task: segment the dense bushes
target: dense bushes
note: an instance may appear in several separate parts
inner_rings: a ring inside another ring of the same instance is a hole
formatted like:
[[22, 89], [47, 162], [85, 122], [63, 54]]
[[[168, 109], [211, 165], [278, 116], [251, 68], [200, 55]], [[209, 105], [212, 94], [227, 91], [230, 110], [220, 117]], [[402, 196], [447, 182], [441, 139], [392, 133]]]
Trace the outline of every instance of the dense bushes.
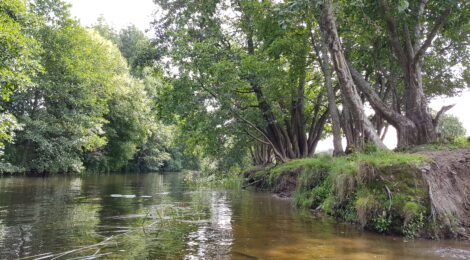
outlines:
[[[158, 88], [162, 87], [161, 74], [150, 60], [153, 56], [150, 41], [133, 26], [122, 32], [117, 43], [111, 34], [105, 34], [103, 30], [82, 28], [77, 21], [71, 18], [68, 5], [59, 0], [45, 1], [28, 1], [27, 6], [23, 1], [9, 0], [0, 5], [0, 22], [2, 29], [0, 36], [0, 78], [2, 100], [0, 106], [3, 110], [0, 119], [0, 145], [1, 153], [0, 172], [58, 173], [92, 171], [97, 172], [126, 170], [151, 171], [161, 170], [165, 165], [178, 164], [172, 151], [184, 152], [173, 148], [175, 133], [158, 120], [155, 103]], [[134, 52], [140, 56], [131, 56]], [[182, 166], [172, 169], [180, 170]]]

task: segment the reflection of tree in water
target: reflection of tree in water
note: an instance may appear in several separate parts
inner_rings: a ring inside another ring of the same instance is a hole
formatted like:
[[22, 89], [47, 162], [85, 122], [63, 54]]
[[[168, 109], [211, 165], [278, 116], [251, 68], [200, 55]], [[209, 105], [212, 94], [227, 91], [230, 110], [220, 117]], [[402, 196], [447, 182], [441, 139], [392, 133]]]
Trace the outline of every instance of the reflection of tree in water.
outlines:
[[[195, 190], [178, 182], [180, 177], [173, 175], [151, 175], [107, 175], [76, 178], [65, 177], [44, 179], [36, 178], [0, 178], [0, 259], [12, 259], [51, 252], [49, 259], [62, 254], [61, 259], [96, 256], [106, 259], [221, 259], [240, 257], [246, 259], [257, 257], [272, 259], [316, 259], [325, 256], [335, 259], [369, 259], [376, 256], [385, 256], [389, 259], [402, 259], [406, 256], [426, 256], [426, 260], [437, 259], [435, 248], [430, 247], [429, 241], [416, 241], [413, 248], [384, 236], [367, 234], [347, 225], [340, 225], [332, 219], [313, 217], [308, 211], [303, 216], [286, 201], [273, 198], [270, 194], [243, 192], [232, 193], [212, 190], [199, 187]], [[136, 194], [133, 198], [111, 198], [112, 193]], [[461, 248], [448, 241], [447, 247]], [[172, 189], [178, 190], [172, 195]], [[148, 194], [153, 197], [141, 197]]]
[[7, 259], [17, 258], [50, 250], [59, 250], [63, 248], [84, 245], [99, 238], [93, 232], [96, 223], [95, 214], [99, 206], [94, 204], [79, 204], [73, 203], [75, 199], [80, 196], [81, 182], [80, 178], [70, 178], [63, 177], [46, 179], [38, 178], [9, 178], [0, 180], [0, 209], [0, 223], [0, 259]]
[[184, 185], [182, 184], [183, 180], [181, 174], [173, 173], [166, 173], [165, 176], [165, 183], [168, 187], [169, 195], [172, 199], [174, 201], [187, 201], [191, 199], [187, 195], [187, 193], [185, 193]]
[[229, 258], [232, 242], [233, 244], [232, 223], [232, 211], [227, 200], [226, 194], [219, 192], [209, 192], [210, 211], [209, 220], [198, 227], [196, 231], [192, 232], [187, 236], [188, 240], [187, 244], [190, 248], [189, 253], [186, 257], [188, 259], [197, 259], [207, 257]]
[[142, 199], [130, 199], [114, 198], [110, 196], [113, 194], [134, 195], [139, 194], [143, 184], [138, 181], [141, 176], [115, 174], [115, 175], [103, 178], [94, 179], [89, 185], [93, 187], [98, 187], [98, 195], [101, 199], [100, 203], [101, 208], [98, 214], [99, 224], [99, 228], [98, 232], [105, 237], [113, 235], [117, 231], [116, 227], [123, 228], [134, 225], [136, 220], [135, 218], [125, 218], [119, 217], [142, 212]]

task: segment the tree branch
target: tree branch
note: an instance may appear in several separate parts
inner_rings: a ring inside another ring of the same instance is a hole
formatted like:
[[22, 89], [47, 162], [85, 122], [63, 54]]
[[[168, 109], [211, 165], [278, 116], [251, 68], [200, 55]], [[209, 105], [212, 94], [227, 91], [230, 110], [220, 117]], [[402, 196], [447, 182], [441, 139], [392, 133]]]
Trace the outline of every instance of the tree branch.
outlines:
[[382, 6], [383, 12], [389, 33], [389, 36], [392, 47], [395, 51], [395, 53], [402, 66], [406, 66], [406, 58], [405, 53], [400, 43], [395, 19], [391, 17], [390, 12], [391, 14], [390, 9], [388, 5], [385, 1], [386, 0], [380, 0], [380, 5]]
[[438, 31], [447, 20], [451, 12], [451, 8], [447, 8], [438, 19], [435, 23], [433, 28], [426, 38], [423, 44], [415, 55], [414, 58], [413, 62], [418, 62], [420, 58], [424, 55], [425, 51], [429, 48], [432, 42], [436, 36]]
[[411, 38], [408, 26], [405, 22], [404, 26], [403, 24], [405, 37], [406, 48], [409, 57], [414, 57], [414, 49], [411, 40]]
[[421, 0], [418, 7], [418, 12], [416, 16], [416, 22], [415, 26], [413, 30], [413, 35], [415, 38], [416, 39], [414, 43], [413, 47], [415, 54], [418, 50], [419, 46], [419, 40], [421, 33], [421, 24], [420, 19], [424, 12], [426, 4], [427, 4], [428, 0]]
[[440, 121], [446, 112], [455, 106], [455, 104], [453, 104], [451, 105], [443, 106], [440, 110], [436, 115], [434, 119], [433, 118], [433, 123], [434, 127], [437, 127]]
[[348, 62], [349, 69], [351, 73], [353, 79], [357, 86], [366, 96], [369, 102], [375, 111], [380, 113], [389, 123], [396, 127], [402, 124], [411, 124], [410, 120], [387, 105], [379, 96], [376, 92], [370, 85], [354, 67]]
[[248, 90], [233, 90], [237, 93], [244, 94], [248, 94], [255, 93], [252, 89]]
[[261, 139], [257, 137], [253, 134], [248, 131], [249, 130], [244, 130], [247, 135], [248, 135], [257, 141], [263, 144], [267, 145], [271, 145], [270, 143]]

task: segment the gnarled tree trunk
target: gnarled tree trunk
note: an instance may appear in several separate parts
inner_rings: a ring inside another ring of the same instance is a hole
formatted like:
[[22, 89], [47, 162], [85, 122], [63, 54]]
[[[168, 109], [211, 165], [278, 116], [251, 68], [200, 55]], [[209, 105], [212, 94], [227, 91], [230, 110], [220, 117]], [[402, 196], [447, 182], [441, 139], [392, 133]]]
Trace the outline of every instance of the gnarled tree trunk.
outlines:
[[259, 165], [264, 166], [269, 164], [273, 162], [274, 160], [274, 155], [272, 151], [272, 147], [270, 145], [262, 144], [256, 144], [251, 147], [250, 150], [251, 155], [252, 159], [252, 164], [255, 165]]
[[[380, 4], [383, 10], [388, 34], [392, 48], [403, 73], [405, 84], [405, 115], [414, 125], [414, 133], [410, 135], [399, 136], [399, 146], [417, 145], [431, 142], [436, 140], [438, 136], [437, 131], [438, 118], [433, 119], [428, 104], [423, 88], [421, 65], [423, 57], [426, 51], [431, 45], [439, 30], [447, 20], [452, 10], [451, 4], [441, 14], [428, 32], [423, 42], [421, 44], [421, 36], [423, 29], [420, 19], [424, 13], [427, 0], [420, 0], [419, 8], [416, 14], [416, 22], [412, 31], [408, 27], [407, 20], [403, 24], [403, 30], [399, 33], [398, 26], [398, 21], [391, 13], [388, 0], [380, 0]], [[445, 106], [441, 111], [445, 112], [447, 108]]]
[[344, 153], [342, 144], [341, 129], [341, 123], [340, 114], [337, 107], [336, 102], [336, 96], [335, 91], [332, 80], [332, 76], [330, 68], [330, 59], [328, 55], [328, 49], [327, 45], [326, 36], [321, 32], [320, 43], [320, 51], [317, 50], [317, 56], [319, 56], [319, 61], [324, 77], [325, 84], [327, 89], [328, 101], [328, 108], [331, 120], [332, 129], [333, 137], [333, 155], [341, 155]]
[[334, 17], [332, 11], [332, 7], [331, 0], [325, 0], [322, 6], [322, 24], [321, 29], [325, 35], [332, 58], [336, 73], [339, 81], [342, 94], [345, 102], [353, 117], [355, 127], [361, 129], [367, 139], [374, 143], [378, 147], [382, 149], [387, 149], [380, 138], [371, 122], [367, 117], [364, 110], [363, 104], [357, 91], [346, 61], [338, 34]]

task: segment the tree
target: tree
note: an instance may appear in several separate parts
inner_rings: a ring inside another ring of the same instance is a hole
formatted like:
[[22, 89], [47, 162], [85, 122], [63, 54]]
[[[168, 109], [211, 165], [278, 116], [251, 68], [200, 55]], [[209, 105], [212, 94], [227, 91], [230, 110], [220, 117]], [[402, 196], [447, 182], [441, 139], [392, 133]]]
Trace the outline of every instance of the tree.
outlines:
[[105, 120], [103, 116], [107, 109], [106, 101], [112, 92], [113, 77], [126, 72], [127, 68], [125, 62], [117, 49], [97, 34], [79, 26], [77, 22], [71, 19], [66, 5], [59, 1], [38, 1], [30, 3], [30, 8], [42, 19], [40, 28], [30, 28], [35, 38], [40, 43], [43, 50], [38, 58], [40, 64], [44, 69], [30, 80], [34, 84], [23, 89], [16, 90], [10, 101], [4, 104], [6, 111], [15, 115], [23, 126], [22, 130], [17, 131], [17, 143], [8, 146], [6, 150], [6, 158], [15, 165], [22, 167], [25, 171], [50, 172], [58, 172], [79, 171], [83, 170], [82, 155], [87, 152], [93, 151], [102, 146], [106, 143], [102, 130]]
[[17, 0], [2, 0], [0, 3], [0, 22], [1, 26], [0, 41], [0, 94], [3, 99], [8, 99], [10, 95], [15, 88], [30, 85], [30, 76], [34, 74], [39, 68], [37, 61], [34, 58], [40, 50], [36, 40], [28, 33], [28, 26], [35, 23], [35, 19], [33, 15], [27, 11], [26, 5], [23, 1]]
[[376, 145], [381, 148], [386, 149], [386, 148], [369, 119], [365, 114], [363, 103], [359, 96], [346, 60], [339, 37], [337, 32], [335, 20], [333, 14], [331, 1], [325, 0], [322, 5], [321, 23], [320, 27], [326, 38], [332, 58], [344, 100], [345, 108], [351, 112], [353, 117], [355, 127], [364, 131], [365, 136], [369, 139]]
[[[376, 112], [377, 128], [382, 128], [381, 118], [383, 118], [396, 128], [398, 133], [398, 143], [400, 147], [430, 142], [437, 138], [437, 127], [440, 116], [432, 117], [427, 104], [430, 97], [441, 94], [453, 94], [466, 85], [464, 79], [466, 74], [449, 73], [454, 66], [468, 66], [468, 54], [463, 46], [468, 39], [463, 21], [468, 13], [464, 10], [468, 7], [461, 1], [430, 2], [426, 1], [382, 1], [362, 1], [348, 5], [337, 3], [344, 33], [345, 51], [350, 62], [348, 66], [356, 85], [365, 96]], [[438, 115], [442, 115], [453, 106], [445, 106]]]
[[108, 111], [103, 117], [105, 121], [103, 128], [106, 145], [105, 145], [91, 154], [94, 160], [88, 159], [87, 163], [89, 170], [114, 171], [119, 170], [128, 164], [137, 152], [139, 147], [145, 143], [149, 135], [148, 131], [153, 118], [150, 114], [151, 110], [150, 100], [147, 96], [142, 83], [129, 75], [124, 74], [115, 76], [112, 83], [113, 88], [112, 93], [107, 102]]
[[[2, 0], [0, 3], [0, 24], [1, 28], [0, 39], [0, 98], [3, 100], [8, 100], [15, 89], [25, 87], [31, 84], [30, 78], [41, 68], [35, 59], [35, 55], [39, 53], [40, 49], [37, 43], [27, 30], [30, 24], [35, 24], [35, 17], [27, 11], [26, 5], [23, 1], [15, 0]], [[6, 113], [2, 111], [0, 117], [0, 152], [3, 154], [4, 142], [13, 142], [14, 131], [19, 129], [16, 118], [10, 114]]]
[[102, 36], [116, 44], [130, 67], [132, 75], [139, 78], [143, 77], [143, 70], [148, 67], [155, 67], [154, 61], [160, 57], [160, 52], [155, 47], [147, 36], [134, 25], [130, 25], [123, 29], [117, 32], [107, 24], [103, 17], [99, 17], [97, 23], [91, 27], [99, 32]]
[[[306, 23], [294, 15], [287, 17], [274, 10], [279, 5], [272, 2], [234, 1], [224, 4], [211, 1], [188, 1], [183, 4], [172, 1], [157, 1], [165, 12], [163, 19], [155, 22], [159, 43], [158, 47], [166, 52], [166, 56], [171, 59], [171, 66], [179, 69], [180, 73], [173, 77], [171, 93], [173, 102], [177, 100], [182, 104], [172, 110], [180, 113], [183, 124], [190, 124], [194, 131], [196, 126], [203, 127], [205, 136], [209, 135], [215, 140], [231, 140], [230, 136], [237, 137], [242, 133], [258, 143], [270, 145], [278, 161], [312, 156], [318, 141], [321, 137], [328, 114], [324, 89], [317, 78], [319, 71], [313, 67], [310, 56], [313, 51], [308, 43], [310, 35]], [[232, 19], [219, 15], [221, 9], [230, 9], [238, 15]], [[223, 24], [235, 25], [234, 35], [229, 31], [224, 30]], [[285, 18], [289, 18], [291, 22], [281, 25]]]
[[452, 115], [447, 115], [443, 116], [439, 123], [438, 130], [439, 134], [444, 138], [449, 140], [453, 140], [460, 137], [464, 137], [466, 133], [466, 129], [458, 118]]
[[[317, 48], [316, 50], [316, 54], [318, 58], [324, 78], [325, 84], [327, 88], [328, 102], [328, 106], [329, 112], [331, 119], [332, 130], [333, 136], [333, 155], [342, 155], [343, 153], [342, 141], [341, 130], [341, 120], [340, 113], [337, 106], [336, 90], [335, 89], [332, 80], [332, 75], [330, 67], [330, 58], [328, 55], [328, 51], [327, 40], [325, 34], [321, 33], [320, 39], [313, 38], [313, 32], [312, 35], [312, 45]], [[348, 138], [349, 144], [354, 143], [353, 138]]]
[[[105, 22], [103, 18], [99, 18], [97, 23], [92, 27], [102, 35], [117, 45], [130, 67], [132, 76], [141, 80], [137, 87], [144, 86], [141, 90], [144, 95], [138, 93], [126, 96], [122, 99], [130, 99], [126, 102], [122, 102], [120, 98], [115, 99], [115, 106], [122, 110], [121, 106], [128, 107], [146, 108], [143, 114], [136, 114], [130, 111], [131, 115], [140, 116], [143, 120], [139, 127], [145, 128], [145, 139], [138, 142], [130, 142], [131, 149], [114, 149], [127, 159], [117, 161], [109, 152], [101, 151], [95, 152], [98, 156], [94, 159], [90, 158], [89, 162], [95, 170], [117, 170], [121, 167], [126, 170], [135, 171], [155, 171], [171, 169], [173, 171], [180, 171], [185, 163], [180, 160], [184, 153], [174, 141], [177, 137], [173, 132], [178, 132], [175, 125], [163, 124], [157, 116], [155, 104], [158, 98], [158, 91], [163, 85], [161, 70], [154, 60], [158, 57], [159, 53], [148, 38], [137, 27], [131, 25], [117, 32]], [[117, 129], [119, 125], [125, 122], [131, 123], [125, 112], [119, 116], [121, 122], [115, 126], [110, 126], [108, 131], [113, 133], [115, 141], [122, 145], [136, 135], [140, 137], [141, 131], [134, 132], [128, 129], [131, 124], [126, 124], [122, 131], [130, 133], [123, 138], [119, 135]], [[109, 165], [111, 159], [118, 163], [119, 167]], [[103, 159], [102, 153], [107, 154], [108, 161]], [[134, 155], [132, 160], [128, 161], [130, 155]], [[168, 165], [178, 165], [178, 167], [168, 167]], [[107, 146], [112, 145], [110, 140]], [[136, 99], [136, 95], [141, 97]]]

